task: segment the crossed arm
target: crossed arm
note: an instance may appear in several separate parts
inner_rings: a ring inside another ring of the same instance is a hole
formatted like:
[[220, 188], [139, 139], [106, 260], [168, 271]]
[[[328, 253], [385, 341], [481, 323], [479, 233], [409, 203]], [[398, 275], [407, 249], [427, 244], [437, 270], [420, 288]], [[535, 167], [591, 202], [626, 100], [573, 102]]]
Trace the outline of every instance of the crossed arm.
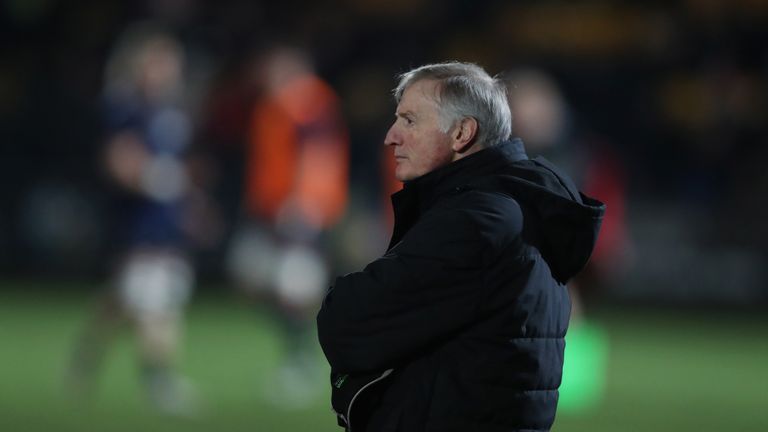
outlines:
[[484, 261], [492, 255], [488, 232], [483, 232], [484, 228], [498, 221], [499, 215], [488, 214], [488, 219], [481, 212], [478, 224], [478, 214], [456, 209], [445, 209], [425, 214], [419, 222], [410, 229], [401, 242], [382, 257], [369, 264], [364, 270], [339, 277], [327, 294], [317, 318], [319, 339], [328, 360], [334, 370], [350, 373], [373, 371], [394, 367], [474, 322], [477, 318], [482, 295]]

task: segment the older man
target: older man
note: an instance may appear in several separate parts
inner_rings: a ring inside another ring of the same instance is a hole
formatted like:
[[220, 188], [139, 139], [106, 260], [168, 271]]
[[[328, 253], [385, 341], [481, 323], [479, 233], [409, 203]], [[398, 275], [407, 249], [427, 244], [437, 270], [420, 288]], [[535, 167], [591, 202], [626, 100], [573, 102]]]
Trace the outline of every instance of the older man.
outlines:
[[396, 223], [387, 253], [364, 269], [338, 278], [327, 294], [318, 316], [319, 339], [332, 369], [332, 403], [341, 426], [352, 431], [548, 431], [554, 420], [563, 363], [564, 338], [569, 320], [570, 304], [565, 283], [587, 263], [597, 235], [605, 206], [579, 193], [571, 181], [543, 158], [528, 159], [520, 139], [511, 139], [511, 116], [503, 85], [475, 64], [447, 63], [423, 66], [402, 75], [395, 91], [397, 104], [396, 119], [385, 139], [397, 162], [396, 175], [405, 188], [392, 196]]

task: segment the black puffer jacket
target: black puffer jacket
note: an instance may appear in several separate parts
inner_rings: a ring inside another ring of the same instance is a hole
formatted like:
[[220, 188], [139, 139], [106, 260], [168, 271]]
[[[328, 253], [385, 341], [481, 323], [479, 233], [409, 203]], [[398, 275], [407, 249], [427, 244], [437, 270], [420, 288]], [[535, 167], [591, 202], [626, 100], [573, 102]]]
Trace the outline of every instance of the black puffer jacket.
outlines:
[[403, 190], [393, 195], [396, 223], [388, 252], [361, 271], [338, 278], [328, 293], [318, 316], [319, 340], [332, 368], [333, 404], [341, 423], [355, 432], [422, 431], [548, 431], [554, 420], [563, 363], [564, 338], [569, 320], [570, 303], [564, 283], [585, 265], [593, 248], [605, 206], [579, 193], [569, 180], [543, 159], [528, 160], [519, 139], [477, 152], [407, 183]]

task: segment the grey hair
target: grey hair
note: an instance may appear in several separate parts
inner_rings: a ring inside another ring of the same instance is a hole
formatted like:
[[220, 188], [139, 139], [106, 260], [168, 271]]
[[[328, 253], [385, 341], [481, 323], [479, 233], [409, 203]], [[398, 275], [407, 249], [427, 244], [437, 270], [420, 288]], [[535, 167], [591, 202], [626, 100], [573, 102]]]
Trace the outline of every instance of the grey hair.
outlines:
[[445, 134], [459, 121], [468, 117], [474, 118], [478, 124], [476, 142], [484, 147], [489, 147], [509, 138], [512, 131], [512, 119], [504, 83], [498, 78], [491, 77], [483, 68], [473, 63], [452, 62], [425, 65], [399, 75], [399, 83], [393, 91], [396, 102], [399, 103], [406, 89], [417, 81], [428, 80], [437, 81], [437, 100], [439, 108], [440, 128]]

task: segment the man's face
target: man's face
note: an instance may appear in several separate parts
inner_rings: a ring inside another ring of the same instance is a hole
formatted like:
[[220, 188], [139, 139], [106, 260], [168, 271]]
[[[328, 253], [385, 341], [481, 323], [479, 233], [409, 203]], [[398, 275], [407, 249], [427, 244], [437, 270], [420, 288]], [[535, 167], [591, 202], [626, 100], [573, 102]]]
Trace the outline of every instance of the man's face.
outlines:
[[434, 170], [453, 161], [455, 154], [451, 147], [452, 143], [450, 135], [441, 131], [439, 125], [436, 82], [431, 80], [421, 80], [412, 84], [405, 90], [397, 107], [396, 119], [385, 137], [385, 145], [392, 146], [396, 162], [396, 168], [395, 175], [398, 180], [405, 181], [411, 180]]

